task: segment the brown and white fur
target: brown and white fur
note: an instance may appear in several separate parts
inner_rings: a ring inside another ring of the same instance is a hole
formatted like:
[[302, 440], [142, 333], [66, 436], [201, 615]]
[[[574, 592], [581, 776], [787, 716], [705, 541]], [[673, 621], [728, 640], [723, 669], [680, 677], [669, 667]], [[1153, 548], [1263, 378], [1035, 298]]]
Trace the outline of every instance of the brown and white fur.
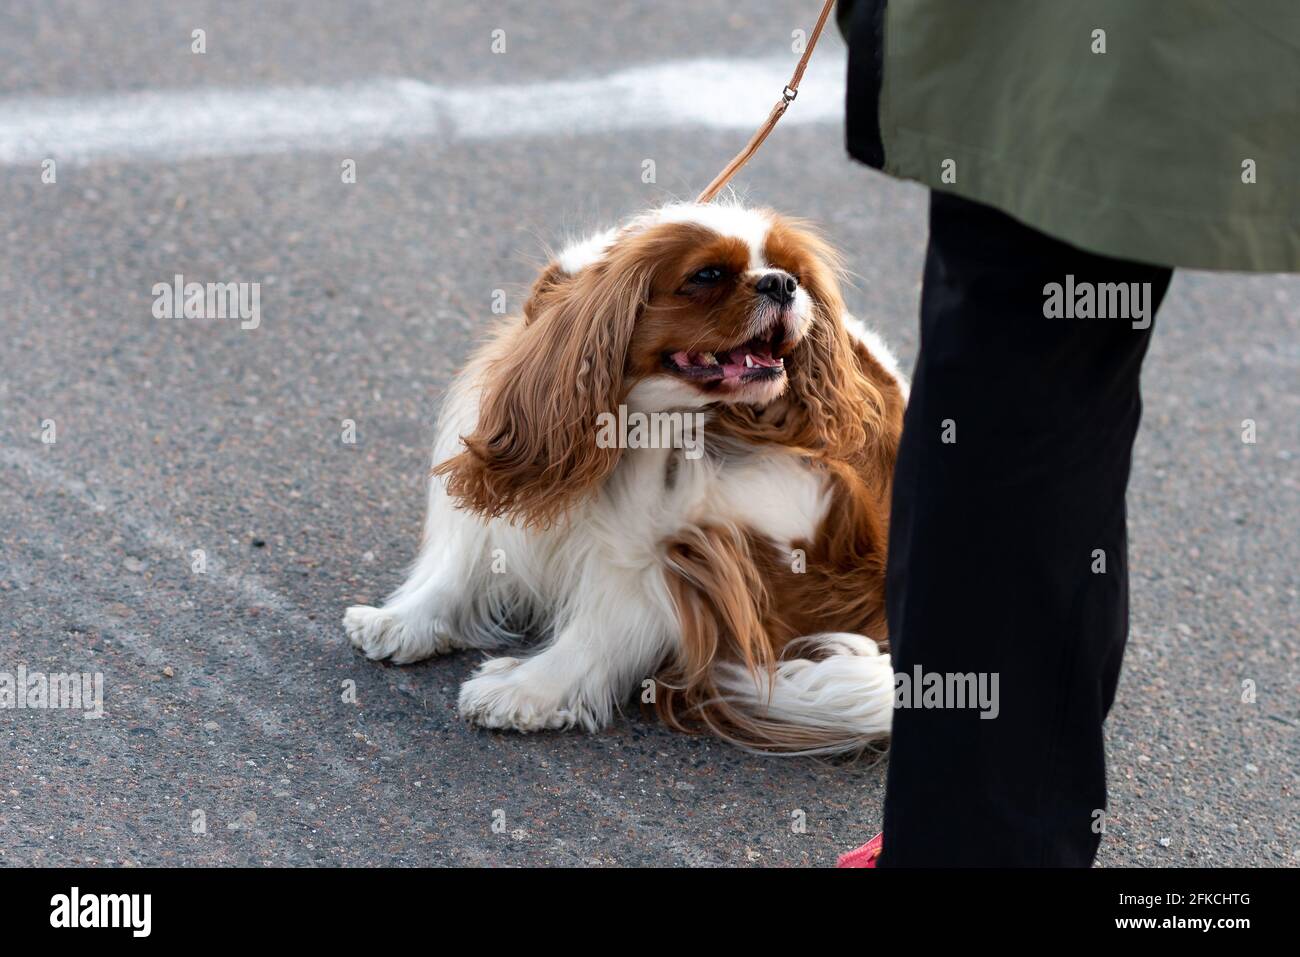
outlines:
[[[379, 608], [352, 606], [343, 620], [351, 642], [369, 657], [405, 664], [461, 648], [492, 650], [515, 647], [524, 636], [543, 636], [540, 651], [487, 660], [459, 690], [460, 713], [481, 726], [521, 730], [604, 727], [623, 703], [651, 688], [657, 710], [674, 728], [710, 730], [743, 746], [778, 752], [832, 753], [858, 750], [888, 733], [893, 705], [893, 672], [878, 643], [886, 638], [883, 585], [890, 485], [908, 386], [881, 340], [844, 312], [834, 251], [807, 227], [772, 212], [733, 204], [675, 204], [565, 249], [537, 278], [522, 315], [506, 320], [453, 383], [440, 419], [422, 548], [407, 581]], [[616, 413], [621, 403], [631, 412], [704, 412], [703, 455], [688, 456], [682, 448], [605, 448], [596, 440], [599, 413]]]

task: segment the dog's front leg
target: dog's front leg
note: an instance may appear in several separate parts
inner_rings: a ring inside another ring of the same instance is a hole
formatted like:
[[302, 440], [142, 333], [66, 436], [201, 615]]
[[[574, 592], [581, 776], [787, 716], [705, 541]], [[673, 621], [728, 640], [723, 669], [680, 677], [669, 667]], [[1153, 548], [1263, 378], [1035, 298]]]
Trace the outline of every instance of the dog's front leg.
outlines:
[[347, 609], [343, 624], [352, 644], [373, 659], [389, 659], [398, 664], [410, 663], [459, 648], [488, 648], [501, 645], [511, 636], [497, 628], [498, 620], [516, 607], [513, 579], [494, 567], [493, 545], [503, 539], [516, 553], [525, 549], [517, 540], [519, 533], [485, 522], [473, 514], [457, 509], [448, 499], [441, 480], [431, 486], [428, 516], [421, 551], [404, 584], [380, 607], [354, 606]]
[[566, 613], [556, 624], [554, 636], [544, 649], [528, 658], [497, 658], [486, 661], [460, 689], [459, 710], [464, 718], [485, 727], [529, 731], [577, 727], [590, 731], [604, 727], [632, 689], [649, 677], [676, 635], [675, 618], [662, 587], [656, 587], [655, 572], [612, 568], [605, 564], [597, 577], [586, 578]]

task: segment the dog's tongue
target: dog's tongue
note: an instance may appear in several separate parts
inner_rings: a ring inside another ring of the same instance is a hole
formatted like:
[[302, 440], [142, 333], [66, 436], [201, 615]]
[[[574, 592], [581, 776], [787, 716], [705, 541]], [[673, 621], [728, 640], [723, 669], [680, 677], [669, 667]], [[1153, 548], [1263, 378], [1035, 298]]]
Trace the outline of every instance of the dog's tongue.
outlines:
[[737, 379], [753, 368], [767, 368], [780, 367], [783, 360], [772, 357], [770, 344], [758, 342], [752, 342], [736, 347], [728, 352], [708, 353], [699, 353], [682, 350], [671, 354], [670, 359], [679, 368], [708, 368], [726, 378]]

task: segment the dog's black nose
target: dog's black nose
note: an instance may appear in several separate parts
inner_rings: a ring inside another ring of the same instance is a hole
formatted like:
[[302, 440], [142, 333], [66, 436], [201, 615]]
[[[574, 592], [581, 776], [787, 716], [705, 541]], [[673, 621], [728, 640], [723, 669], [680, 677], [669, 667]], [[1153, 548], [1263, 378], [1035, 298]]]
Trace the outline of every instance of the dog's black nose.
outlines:
[[794, 276], [782, 271], [771, 271], [760, 278], [756, 284], [755, 288], [758, 293], [767, 296], [780, 305], [785, 306], [792, 302], [798, 287], [798, 283]]

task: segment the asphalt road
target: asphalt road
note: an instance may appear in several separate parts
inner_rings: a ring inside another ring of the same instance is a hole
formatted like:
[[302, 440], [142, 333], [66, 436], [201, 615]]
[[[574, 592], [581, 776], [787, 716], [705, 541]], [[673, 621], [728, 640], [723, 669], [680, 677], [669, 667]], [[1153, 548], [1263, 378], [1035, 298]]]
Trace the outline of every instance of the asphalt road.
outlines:
[[[367, 663], [349, 647], [338, 624], [345, 605], [382, 599], [415, 553], [434, 409], [448, 380], [488, 320], [496, 288], [516, 305], [548, 243], [706, 184], [746, 133], [658, 121], [590, 133], [568, 128], [514, 135], [507, 116], [497, 136], [385, 136], [244, 155], [111, 158], [60, 164], [53, 184], [32, 161], [0, 166], [0, 671], [102, 672], [105, 718], [54, 710], [0, 711], [0, 864], [283, 864], [822, 865], [879, 830], [884, 766], [754, 757], [708, 739], [673, 734], [633, 710], [604, 733], [518, 736], [469, 729], [455, 717], [455, 689], [476, 663], [467, 654], [402, 668]], [[1300, 277], [1177, 274], [1145, 370], [1146, 409], [1130, 496], [1133, 633], [1108, 737], [1112, 805], [1101, 865], [1300, 865], [1298, 789], [1300, 494]], [[7, 4], [0, 14], [0, 145], [8, 118], [34, 111], [57, 125], [71, 103], [148, 92], [330, 87], [398, 78], [459, 90], [601, 77], [630, 67], [709, 57], [790, 59], [790, 31], [810, 24], [815, 2], [662, 2], [594, 16], [579, 2], [469, 4], [330, 0], [310, 4], [177, 2], [53, 0]], [[783, 124], [740, 180], [750, 199], [820, 222], [859, 277], [848, 299], [911, 361], [925, 228], [925, 193], [850, 163], [836, 122]], [[261, 282], [261, 322], [154, 318], [152, 287], [179, 274], [203, 282]], [[206, 29], [208, 53], [190, 53], [192, 29]], [[357, 183], [340, 182], [343, 157], [357, 160]], [[494, 29], [505, 29], [506, 53], [489, 50]], [[1242, 420], [1256, 421], [1257, 442], [1242, 442]], [[341, 441], [343, 419], [356, 422], [356, 444]], [[818, 58], [844, 56], [834, 34]], [[656, 160], [656, 183], [643, 182], [644, 159]]]

